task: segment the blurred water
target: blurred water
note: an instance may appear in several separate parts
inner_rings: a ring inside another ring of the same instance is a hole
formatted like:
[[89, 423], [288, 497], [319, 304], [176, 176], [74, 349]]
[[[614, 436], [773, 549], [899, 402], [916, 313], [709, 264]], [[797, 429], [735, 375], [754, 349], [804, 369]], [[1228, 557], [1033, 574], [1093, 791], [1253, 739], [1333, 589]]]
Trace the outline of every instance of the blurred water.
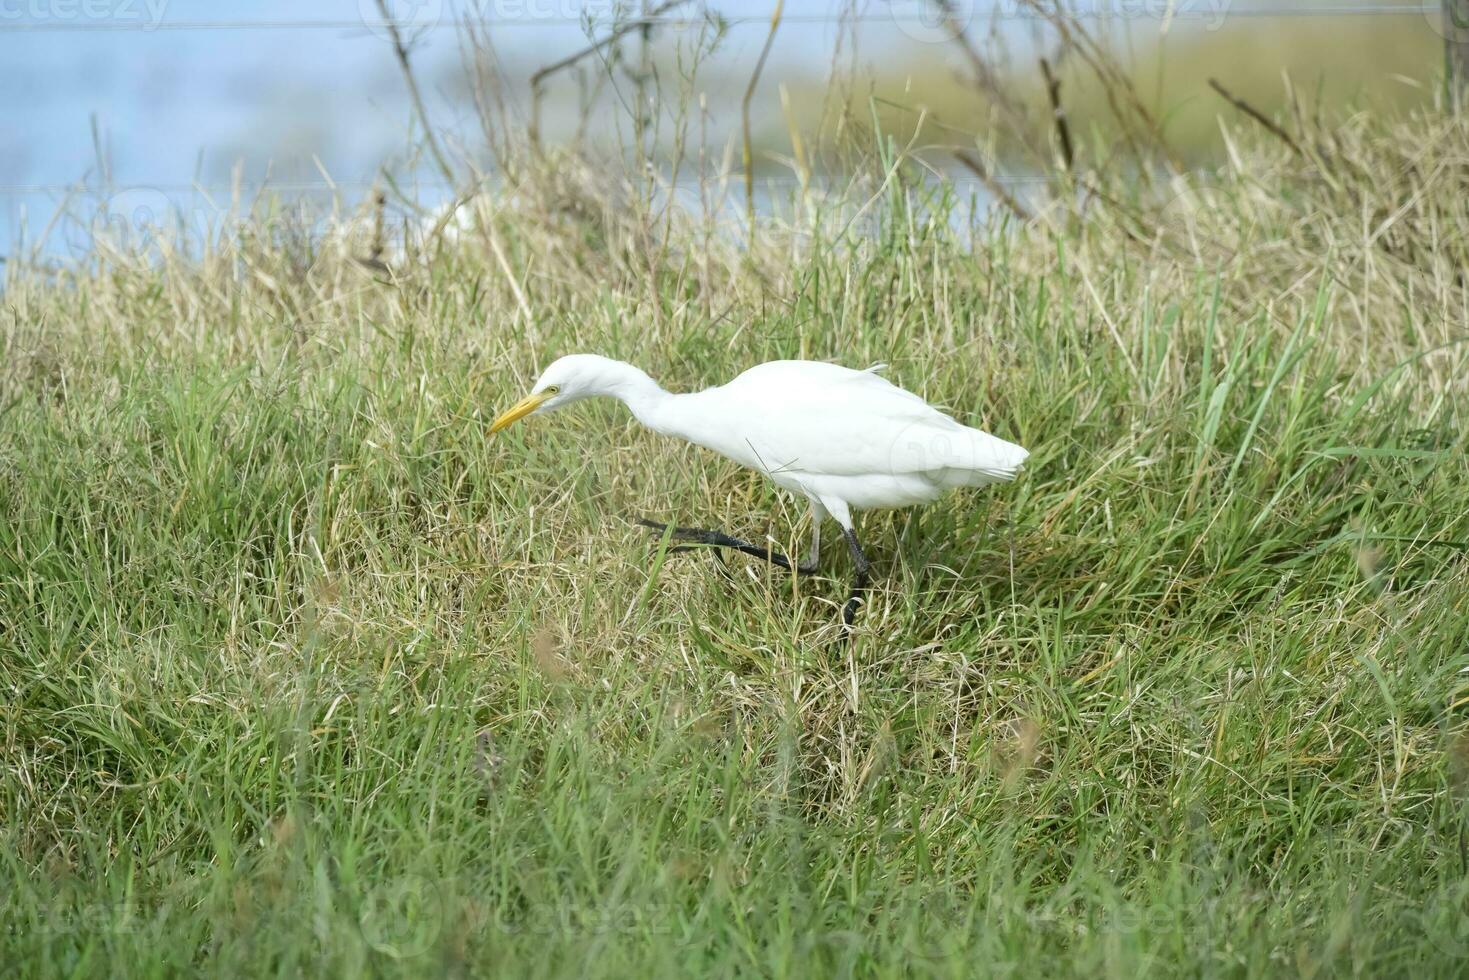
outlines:
[[[438, 173], [413, 157], [412, 109], [373, 0], [67, 0], [0, 0], [0, 91], [7, 93], [4, 128], [0, 128], [0, 255], [16, 250], [24, 227], [27, 242], [36, 242], [59, 209], [69, 215], [51, 229], [44, 252], [62, 255], [82, 245], [99, 204], [115, 216], [158, 210], [167, 201], [197, 222], [227, 207], [237, 173], [247, 201], [261, 186], [326, 202], [358, 200], [385, 165], [405, 179], [430, 206], [450, 193]], [[452, 24], [454, 16], [485, 16], [507, 76], [519, 77], [586, 44], [587, 31], [605, 25], [620, 4], [606, 0], [467, 0], [462, 5], [432, 0], [391, 0], [393, 17], [415, 25], [413, 59], [436, 128], [448, 131], [451, 148], [479, 146], [476, 119], [462, 84], [460, 40]], [[757, 101], [770, 110], [778, 106], [777, 85], [794, 74], [824, 72], [839, 29], [825, 20], [842, 7], [840, 0], [792, 0]], [[768, 4], [729, 4], [727, 12], [753, 21], [733, 28], [720, 54], [727, 64], [751, 65], [763, 40]], [[568, 81], [548, 104], [551, 125], [571, 106]], [[893, 31], [880, 15], [872, 32], [878, 39]]]

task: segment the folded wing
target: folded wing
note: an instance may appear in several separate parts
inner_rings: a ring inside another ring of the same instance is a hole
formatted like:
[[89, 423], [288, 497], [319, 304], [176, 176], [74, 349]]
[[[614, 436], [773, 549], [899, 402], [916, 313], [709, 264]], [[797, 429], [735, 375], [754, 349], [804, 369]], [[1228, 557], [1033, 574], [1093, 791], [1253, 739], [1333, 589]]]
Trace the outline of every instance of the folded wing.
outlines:
[[1015, 478], [1028, 454], [1023, 448], [958, 422], [878, 375], [875, 370], [859, 371], [817, 362], [771, 362], [752, 369], [717, 391], [727, 403], [726, 410], [740, 411], [750, 459], [741, 460], [773, 474], [785, 472], [829, 476], [922, 476], [941, 486], [976, 485]]

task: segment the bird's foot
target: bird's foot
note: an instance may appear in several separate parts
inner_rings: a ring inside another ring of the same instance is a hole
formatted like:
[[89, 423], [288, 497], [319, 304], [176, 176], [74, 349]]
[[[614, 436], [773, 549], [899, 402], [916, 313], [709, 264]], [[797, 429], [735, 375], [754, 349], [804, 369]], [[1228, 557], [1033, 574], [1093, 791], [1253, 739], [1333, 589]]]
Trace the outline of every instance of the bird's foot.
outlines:
[[797, 571], [802, 574], [812, 574], [816, 569], [815, 564], [795, 564], [785, 555], [714, 530], [679, 527], [640, 518], [635, 522], [660, 535], [667, 535], [672, 541], [684, 542], [668, 549], [668, 554], [697, 550], [703, 547], [730, 548], [754, 557], [766, 560], [780, 567]]
[[726, 547], [738, 547], [744, 543], [715, 531], [678, 527], [639, 518], [636, 523], [649, 529], [660, 539], [665, 535], [673, 542], [681, 542], [668, 547], [666, 551], [668, 555], [705, 550], [710, 548], [719, 549]]
[[837, 620], [835, 632], [827, 634], [823, 645], [838, 653], [854, 646], [857, 634], [855, 625], [855, 617], [857, 606], [861, 604], [856, 600], [849, 598], [843, 605]]
[[871, 568], [870, 562], [861, 548], [853, 530], [844, 526], [843, 534], [849, 546], [856, 568], [851, 590], [842, 611], [843, 637], [850, 636], [852, 625], [859, 607], [864, 604]]
[[696, 550], [698, 545], [735, 547], [744, 543], [715, 531], [700, 529], [679, 527], [639, 518], [636, 523], [651, 530], [661, 536], [667, 534], [671, 540], [690, 543], [670, 548], [669, 552]]

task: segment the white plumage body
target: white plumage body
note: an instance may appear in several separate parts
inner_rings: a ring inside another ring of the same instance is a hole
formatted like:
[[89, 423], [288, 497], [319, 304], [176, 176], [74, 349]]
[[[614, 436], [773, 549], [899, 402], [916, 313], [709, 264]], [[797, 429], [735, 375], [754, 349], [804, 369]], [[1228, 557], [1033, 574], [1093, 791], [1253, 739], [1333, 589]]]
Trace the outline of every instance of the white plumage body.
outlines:
[[654, 428], [682, 437], [769, 476], [777, 484], [822, 505], [847, 526], [845, 510], [903, 507], [932, 501], [948, 489], [1014, 479], [1029, 453], [1021, 447], [960, 423], [880, 376], [875, 369], [860, 371], [817, 361], [776, 361], [755, 366], [723, 386], [675, 397], [678, 411], [650, 419]]

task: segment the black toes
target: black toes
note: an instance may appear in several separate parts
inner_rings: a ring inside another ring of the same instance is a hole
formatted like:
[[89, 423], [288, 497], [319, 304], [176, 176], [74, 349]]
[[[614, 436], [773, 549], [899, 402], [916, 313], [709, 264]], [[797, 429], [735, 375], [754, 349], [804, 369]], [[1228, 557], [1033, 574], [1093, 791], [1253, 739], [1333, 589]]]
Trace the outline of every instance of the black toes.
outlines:
[[[645, 519], [637, 519], [636, 524], [649, 529], [658, 534], [664, 534], [670, 530], [670, 525]], [[673, 529], [673, 535], [676, 539], [679, 529], [675, 527]]]
[[[637, 519], [636, 523], [651, 530], [659, 535], [668, 534], [672, 540], [693, 543], [699, 545], [713, 545], [731, 547], [740, 546], [740, 542], [718, 532], [694, 528], [679, 527], [644, 519]], [[692, 550], [686, 548], [671, 550]]]
[[718, 531], [674, 526], [637, 517], [635, 523], [660, 535], [666, 535], [672, 540], [684, 543], [668, 549], [667, 554], [695, 550], [705, 547], [734, 549], [752, 557], [761, 559], [788, 570], [795, 570], [807, 575], [816, 572], [816, 565], [799, 565], [786, 556], [763, 546], [750, 543]]

